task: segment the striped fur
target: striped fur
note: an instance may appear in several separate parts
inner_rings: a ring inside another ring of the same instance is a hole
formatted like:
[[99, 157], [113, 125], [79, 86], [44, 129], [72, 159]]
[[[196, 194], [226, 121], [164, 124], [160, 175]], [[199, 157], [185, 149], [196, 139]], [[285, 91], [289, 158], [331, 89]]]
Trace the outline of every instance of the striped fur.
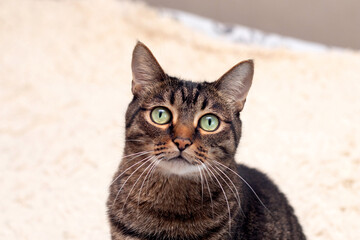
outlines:
[[[131, 239], [167, 239], [171, 240], [190, 239], [306, 239], [287, 199], [266, 176], [258, 171], [235, 163], [234, 157], [241, 137], [241, 122], [239, 114], [243, 107], [253, 74], [252, 62], [244, 62], [237, 65], [217, 81], [210, 83], [206, 82], [198, 83], [178, 79], [165, 74], [149, 50], [142, 44], [138, 42], [133, 55], [133, 91], [134, 97], [128, 108], [126, 115], [126, 140], [124, 156], [110, 186], [110, 192], [107, 204], [112, 240]], [[151, 110], [158, 106], [167, 107], [173, 115], [169, 124], [158, 125], [150, 119]], [[219, 128], [213, 132], [207, 132], [198, 127], [200, 117], [208, 113], [215, 114], [220, 120]], [[175, 139], [186, 139], [190, 144], [183, 150], [177, 148]], [[231, 81], [241, 81], [235, 90]]]

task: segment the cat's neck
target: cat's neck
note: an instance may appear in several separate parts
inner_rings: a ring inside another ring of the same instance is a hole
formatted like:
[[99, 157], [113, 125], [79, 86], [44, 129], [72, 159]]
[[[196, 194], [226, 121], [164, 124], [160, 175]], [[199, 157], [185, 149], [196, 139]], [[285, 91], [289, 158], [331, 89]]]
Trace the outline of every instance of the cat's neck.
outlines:
[[[124, 188], [119, 196], [121, 202], [125, 196], [128, 199], [136, 199], [138, 203], [136, 207], [141, 211], [150, 209], [181, 213], [197, 212], [225, 206], [215, 206], [220, 198], [224, 198], [230, 201], [240, 197], [241, 193], [241, 183], [232, 171], [236, 172], [236, 165], [234, 161], [233, 166], [229, 166], [231, 170], [223, 170], [223, 172], [214, 169], [203, 170], [201, 174], [190, 176], [184, 176], [173, 174], [165, 174], [159, 169], [149, 174], [145, 180], [147, 173], [140, 176], [146, 169], [146, 165], [130, 178], [135, 179], [141, 178], [140, 182], [133, 181]], [[123, 183], [130, 176], [123, 175]], [[123, 169], [129, 167], [124, 164]]]
[[[170, 236], [188, 236], [190, 231], [193, 236], [201, 235], [209, 229], [220, 227], [229, 224], [229, 216], [230, 214], [233, 222], [242, 217], [239, 211], [238, 199], [242, 199], [241, 205], [246, 198], [241, 193], [242, 185], [234, 175], [227, 172], [228, 178], [214, 172], [204, 171], [202, 177], [187, 177], [170, 174], [164, 174], [160, 171], [155, 171], [149, 175], [147, 180], [143, 182], [144, 176], [140, 177], [142, 172], [140, 169], [129, 178], [130, 173], [120, 177], [118, 184], [114, 184], [111, 199], [110, 197], [112, 218], [119, 222], [130, 222], [134, 228], [146, 232], [144, 225], [148, 229], [153, 229], [152, 232], [156, 233], [163, 232]], [[128, 167], [127, 164], [121, 164], [120, 172]], [[129, 179], [124, 188], [118, 191], [127, 179]], [[209, 235], [200, 239], [213, 239]], [[171, 228], [165, 223], [172, 222]], [[139, 218], [139, 216], [146, 216], [146, 218]], [[142, 180], [136, 183], [137, 178]], [[231, 225], [232, 229], [236, 225]], [[227, 231], [226, 227], [222, 231]], [[188, 226], [192, 226], [190, 230]]]

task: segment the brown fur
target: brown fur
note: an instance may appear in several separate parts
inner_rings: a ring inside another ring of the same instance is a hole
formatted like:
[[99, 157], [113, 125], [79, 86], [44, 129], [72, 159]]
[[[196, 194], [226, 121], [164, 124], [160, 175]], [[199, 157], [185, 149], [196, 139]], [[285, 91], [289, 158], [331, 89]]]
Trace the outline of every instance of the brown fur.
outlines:
[[[305, 239], [300, 226], [285, 197], [265, 175], [257, 171], [235, 163], [234, 157], [241, 135], [241, 122], [238, 114], [243, 108], [253, 75], [253, 61], [242, 62], [232, 68], [217, 81], [212, 83], [195, 83], [178, 79], [165, 74], [147, 47], [139, 42], [134, 50], [132, 67], [133, 71], [133, 80], [132, 89], [134, 97], [128, 108], [126, 115], [126, 141], [124, 157], [110, 187], [110, 193], [108, 201], [108, 211], [111, 227], [112, 239], [226, 239]], [[159, 125], [150, 119], [151, 110], [159, 106], [167, 107], [173, 115], [169, 124]], [[219, 128], [212, 132], [207, 132], [199, 127], [198, 123], [201, 116], [208, 113], [216, 114], [220, 121]], [[180, 172], [191, 167], [199, 168], [205, 165], [203, 171]], [[173, 163], [175, 158], [179, 159], [179, 153], [182, 158]], [[177, 166], [170, 169], [165, 166]]]

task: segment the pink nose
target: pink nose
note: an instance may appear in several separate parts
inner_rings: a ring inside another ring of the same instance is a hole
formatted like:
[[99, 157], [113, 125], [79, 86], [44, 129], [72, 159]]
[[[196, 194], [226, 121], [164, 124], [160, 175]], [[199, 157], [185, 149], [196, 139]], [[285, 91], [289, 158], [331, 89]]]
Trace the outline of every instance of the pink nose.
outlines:
[[192, 144], [193, 143], [189, 140], [191, 139], [185, 138], [179, 138], [179, 137], [173, 140], [173, 141], [177, 146], [180, 151], [182, 151], [186, 148]]

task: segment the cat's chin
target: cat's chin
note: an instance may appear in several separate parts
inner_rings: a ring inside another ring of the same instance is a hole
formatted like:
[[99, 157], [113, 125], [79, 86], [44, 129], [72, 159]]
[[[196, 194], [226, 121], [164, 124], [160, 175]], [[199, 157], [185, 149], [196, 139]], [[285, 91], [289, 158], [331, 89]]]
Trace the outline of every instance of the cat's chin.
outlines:
[[195, 165], [191, 164], [185, 159], [181, 157], [177, 158], [175, 158], [168, 160], [161, 161], [158, 166], [160, 171], [164, 173], [164, 174], [168, 174], [173, 175], [171, 174], [182, 176], [187, 176], [198, 175], [200, 170], [204, 169], [202, 165]]

